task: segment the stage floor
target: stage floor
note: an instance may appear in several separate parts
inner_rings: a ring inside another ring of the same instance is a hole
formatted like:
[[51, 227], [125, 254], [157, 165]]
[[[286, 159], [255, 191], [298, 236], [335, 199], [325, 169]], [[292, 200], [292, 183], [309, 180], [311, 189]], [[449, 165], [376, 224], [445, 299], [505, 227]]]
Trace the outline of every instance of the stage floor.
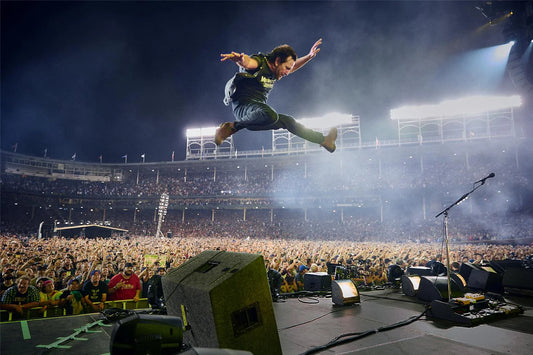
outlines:
[[[530, 354], [533, 347], [533, 297], [506, 297], [507, 301], [522, 305], [524, 309], [523, 314], [470, 327], [462, 326], [447, 321], [430, 319], [424, 316], [410, 324], [370, 335], [358, 340], [324, 350], [320, 354], [429, 354], [433, 353], [490, 354]], [[317, 297], [290, 298], [273, 303], [282, 349], [285, 355], [300, 354], [317, 346], [323, 345], [341, 334], [366, 332], [409, 319], [411, 317], [420, 315], [425, 309], [425, 305], [416, 299], [404, 295], [397, 288], [364, 292], [361, 292], [361, 302], [355, 305], [340, 307], [333, 305], [331, 298]], [[106, 354], [110, 352], [109, 345], [113, 327], [96, 325], [78, 336], [78, 340], [69, 340], [63, 344], [65, 348], [53, 347], [47, 350], [46, 346], [54, 343], [61, 337], [67, 337], [79, 329], [102, 319], [100, 313], [60, 318], [39, 319], [22, 322], [0, 323], [0, 354]]]

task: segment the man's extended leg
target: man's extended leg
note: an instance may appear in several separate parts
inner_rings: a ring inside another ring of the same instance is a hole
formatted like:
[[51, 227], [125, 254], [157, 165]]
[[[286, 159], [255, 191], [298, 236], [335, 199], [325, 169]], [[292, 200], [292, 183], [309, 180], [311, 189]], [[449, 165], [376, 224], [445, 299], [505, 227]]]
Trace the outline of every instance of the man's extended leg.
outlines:
[[277, 129], [281, 127], [277, 125], [278, 121], [278, 113], [266, 104], [258, 102], [247, 102], [242, 104], [233, 102], [232, 104], [234, 115], [237, 121], [233, 122], [224, 122], [217, 130], [215, 136], [215, 143], [219, 145], [230, 136], [240, 130], [245, 128], [253, 131]]
[[253, 131], [277, 129], [286, 129], [290, 132], [308, 141], [319, 144], [330, 152], [334, 152], [336, 148], [335, 141], [337, 137], [337, 132], [336, 128], [332, 128], [326, 136], [321, 133], [308, 128], [297, 122], [293, 117], [278, 113], [266, 104], [257, 102], [252, 102], [244, 104], [234, 104], [233, 109], [237, 121], [232, 123], [228, 122], [222, 124], [217, 130], [215, 137], [215, 142], [218, 146], [228, 137], [239, 130], [245, 128]]
[[296, 121], [293, 117], [283, 114], [279, 114], [278, 126], [287, 130], [295, 135], [311, 142], [319, 144], [323, 147], [330, 152], [334, 152], [336, 148], [335, 142], [337, 137], [337, 128], [331, 128], [328, 134], [325, 136], [321, 133], [308, 128]]

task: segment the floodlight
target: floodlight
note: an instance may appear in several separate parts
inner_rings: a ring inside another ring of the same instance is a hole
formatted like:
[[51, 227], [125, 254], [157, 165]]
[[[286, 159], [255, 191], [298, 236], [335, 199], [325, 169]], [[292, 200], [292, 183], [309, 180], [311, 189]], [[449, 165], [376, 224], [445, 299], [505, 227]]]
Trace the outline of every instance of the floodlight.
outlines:
[[352, 114], [344, 114], [333, 112], [320, 117], [304, 118], [296, 120], [305, 126], [309, 128], [322, 129], [349, 124], [353, 123]]
[[470, 115], [522, 106], [522, 100], [520, 96], [516, 95], [506, 97], [502, 96], [479, 96], [481, 95], [452, 100], [447, 100], [435, 105], [409, 106], [404, 106], [390, 111], [391, 119], [397, 120], [408, 119], [439, 118], [455, 117], [461, 115]]
[[205, 127], [203, 128], [195, 128], [187, 129], [186, 132], [186, 138], [190, 138], [211, 137], [215, 135], [217, 127]]

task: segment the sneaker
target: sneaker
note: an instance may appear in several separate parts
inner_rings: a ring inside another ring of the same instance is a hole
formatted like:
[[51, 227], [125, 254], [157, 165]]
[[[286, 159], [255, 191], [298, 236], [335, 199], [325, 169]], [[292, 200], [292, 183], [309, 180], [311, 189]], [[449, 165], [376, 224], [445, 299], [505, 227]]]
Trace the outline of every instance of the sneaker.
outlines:
[[220, 145], [230, 136], [235, 132], [231, 122], [226, 122], [222, 124], [221, 124], [219, 128], [217, 128], [215, 135], [215, 143], [216, 145]]
[[335, 142], [337, 138], [337, 128], [334, 127], [329, 130], [328, 134], [324, 137], [324, 141], [321, 144], [321, 146], [331, 153], [332, 153], [336, 150], [336, 146]]

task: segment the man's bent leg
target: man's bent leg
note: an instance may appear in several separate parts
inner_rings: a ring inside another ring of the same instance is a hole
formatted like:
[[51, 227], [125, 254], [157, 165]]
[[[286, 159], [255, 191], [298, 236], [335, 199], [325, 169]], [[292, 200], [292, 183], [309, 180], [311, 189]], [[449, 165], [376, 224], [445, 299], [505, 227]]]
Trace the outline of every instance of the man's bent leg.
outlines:
[[253, 101], [242, 103], [236, 102], [232, 103], [233, 110], [236, 121], [234, 122], [225, 122], [216, 130], [215, 137], [215, 144], [220, 145], [230, 136], [240, 130], [245, 128], [253, 131], [277, 129], [282, 127], [279, 126], [278, 114], [269, 106], [263, 103]]
[[282, 114], [279, 114], [279, 119], [278, 124], [281, 128], [285, 128], [290, 132], [298, 136], [311, 142], [319, 144], [327, 150], [332, 153], [336, 150], [336, 146], [335, 142], [337, 137], [337, 129], [332, 127], [326, 136], [321, 133], [308, 128], [303, 125], [290, 116]]
[[280, 128], [278, 125], [278, 115], [276, 111], [266, 104], [257, 102], [250, 102], [252, 103], [239, 104], [234, 109], [234, 113], [236, 120], [234, 123], [234, 127], [237, 131], [245, 128], [249, 130], [255, 131], [276, 129]]

